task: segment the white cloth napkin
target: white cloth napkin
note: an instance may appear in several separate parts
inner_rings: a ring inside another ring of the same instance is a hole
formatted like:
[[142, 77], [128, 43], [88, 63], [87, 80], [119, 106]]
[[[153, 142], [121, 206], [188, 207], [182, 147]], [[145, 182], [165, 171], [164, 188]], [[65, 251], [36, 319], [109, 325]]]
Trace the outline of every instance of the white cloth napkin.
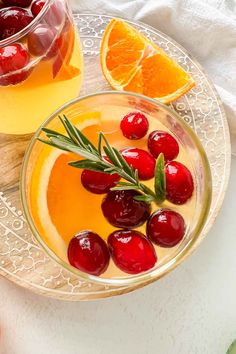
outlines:
[[125, 17], [134, 20], [140, 20], [152, 26], [169, 35], [182, 45], [202, 64], [214, 83], [223, 101], [230, 128], [233, 155], [236, 154], [236, 0], [128, 0], [71, 0], [73, 8], [81, 12], [88, 12], [108, 14]]

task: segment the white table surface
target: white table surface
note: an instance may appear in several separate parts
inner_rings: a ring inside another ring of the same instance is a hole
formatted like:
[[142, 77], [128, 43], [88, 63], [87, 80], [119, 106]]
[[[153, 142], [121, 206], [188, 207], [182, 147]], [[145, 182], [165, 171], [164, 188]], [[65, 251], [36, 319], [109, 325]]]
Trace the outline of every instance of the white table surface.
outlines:
[[130, 294], [100, 301], [84, 303], [73, 303], [57, 301], [33, 294], [11, 283], [4, 279], [0, 279], [0, 354], [143, 354], [225, 354], [228, 346], [236, 336], [236, 222], [235, 217], [236, 201], [236, 158], [232, 163], [232, 172], [228, 190], [222, 210], [214, 226], [208, 236], [195, 253], [183, 264], [169, 275], [154, 284]]

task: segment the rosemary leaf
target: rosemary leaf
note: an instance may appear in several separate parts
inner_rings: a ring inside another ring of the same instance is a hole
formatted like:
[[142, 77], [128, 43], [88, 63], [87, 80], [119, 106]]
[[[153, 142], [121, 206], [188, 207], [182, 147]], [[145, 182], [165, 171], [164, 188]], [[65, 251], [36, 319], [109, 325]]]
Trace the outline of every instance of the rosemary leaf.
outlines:
[[119, 151], [115, 148], [113, 148], [114, 154], [115, 152], [116, 157], [119, 161], [119, 165], [122, 167], [125, 172], [132, 175], [132, 177], [134, 176], [134, 172], [133, 168], [130, 165], [129, 166], [127, 162]]
[[155, 200], [156, 199], [152, 196], [148, 195], [136, 195], [138, 196], [134, 196], [134, 199], [138, 201], [143, 201], [149, 203]]
[[134, 172], [134, 176], [135, 180], [139, 182], [138, 170], [136, 169]]
[[50, 140], [53, 144], [57, 146], [57, 148], [62, 149], [67, 151], [72, 152], [90, 160], [99, 162], [99, 161], [98, 157], [86, 150], [72, 143], [68, 143], [63, 141], [58, 138], [50, 138]]
[[79, 137], [87, 147], [89, 144], [93, 149], [94, 151], [98, 152], [97, 148], [90, 142], [92, 141], [89, 141], [85, 135], [76, 127], [74, 127]]
[[82, 147], [86, 147], [84, 146], [82, 145], [84, 144], [78, 144], [78, 141], [74, 133], [73, 134], [73, 129], [70, 128], [70, 124], [68, 127], [66, 120], [64, 119], [60, 116], [59, 117], [59, 118], [65, 129], [68, 135], [73, 142], [77, 145], [81, 145]]
[[65, 140], [70, 141], [70, 138], [60, 133], [59, 133], [47, 128], [42, 128], [42, 131], [46, 133], [46, 136], [50, 138], [51, 137], [59, 137], [59, 136], [64, 138]]
[[[134, 185], [125, 186], [123, 185], [124, 186], [119, 186], [111, 188], [110, 190], [114, 191], [116, 190], [120, 191], [118, 190], [139, 190], [139, 187]], [[135, 196], [134, 199], [136, 198]]]
[[110, 166], [112, 167], [108, 167], [104, 169], [104, 172], [107, 173], [112, 174], [117, 173], [117, 168], [116, 170], [115, 166]]
[[[53, 143], [49, 140], [46, 140], [41, 138], [37, 138], [37, 140], [52, 147], [58, 148], [58, 145]], [[64, 151], [68, 151], [68, 149], [61, 147], [59, 148]]]
[[96, 162], [90, 161], [92, 160], [84, 159], [86, 160], [81, 160], [69, 162], [68, 164], [73, 167], [84, 169], [86, 169], [99, 172], [104, 172], [104, 167], [103, 165]]
[[102, 156], [101, 148], [102, 140], [102, 136], [100, 131], [98, 138], [98, 149], [97, 149], [99, 153], [100, 156]]
[[155, 180], [154, 185], [156, 197], [156, 199], [158, 203], [162, 203], [165, 200], [166, 196], [166, 178], [164, 168], [164, 156], [162, 152], [158, 157], [156, 161], [155, 172]]
[[114, 152], [106, 146], [104, 146], [103, 149], [106, 155], [109, 159], [112, 164], [116, 166], [117, 166], [117, 161], [114, 155]]
[[134, 184], [127, 182], [119, 181], [115, 184], [118, 186], [120, 185], [121, 186], [131, 186]]
[[72, 135], [82, 148], [90, 147], [90, 150], [98, 152], [96, 148], [87, 138], [81, 131], [77, 129], [77, 127], [70, 122], [68, 118], [64, 115], [63, 114], [63, 119], [62, 121]]
[[116, 156], [113, 150], [113, 149], [108, 142], [104, 134], [101, 132], [100, 134], [106, 145], [106, 146], [103, 147], [103, 149], [105, 153], [110, 160], [115, 166], [119, 165], [119, 161]]

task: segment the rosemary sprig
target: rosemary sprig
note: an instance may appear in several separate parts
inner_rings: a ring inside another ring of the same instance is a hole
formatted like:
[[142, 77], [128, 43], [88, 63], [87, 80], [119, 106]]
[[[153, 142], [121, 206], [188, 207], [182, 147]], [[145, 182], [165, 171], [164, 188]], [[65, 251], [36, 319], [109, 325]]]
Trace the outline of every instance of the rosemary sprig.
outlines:
[[[41, 129], [45, 132], [47, 139], [38, 138], [39, 141], [62, 150], [75, 153], [83, 157], [83, 160], [69, 162], [69, 165], [77, 168], [86, 169], [111, 174], [118, 173], [125, 181], [119, 181], [112, 190], [137, 190], [142, 192], [142, 194], [134, 197], [137, 200], [149, 202], [155, 201], [158, 205], [163, 202], [165, 198], [165, 187], [164, 159], [163, 154], [160, 154], [156, 162], [154, 191], [152, 190], [144, 184], [140, 182], [138, 175], [138, 171], [133, 169], [126, 161], [118, 150], [111, 146], [102, 132], [99, 133], [98, 140], [98, 147], [95, 147], [79, 129], [69, 121], [65, 115], [59, 118], [65, 129], [68, 136], [46, 128]], [[107, 160], [102, 153], [102, 149], [105, 152], [106, 156], [109, 160]]]

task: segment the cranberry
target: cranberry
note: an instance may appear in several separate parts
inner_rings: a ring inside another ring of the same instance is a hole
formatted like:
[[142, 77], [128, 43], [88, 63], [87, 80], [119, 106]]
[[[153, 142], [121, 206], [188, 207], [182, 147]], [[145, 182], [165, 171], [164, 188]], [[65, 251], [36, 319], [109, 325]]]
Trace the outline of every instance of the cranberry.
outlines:
[[2, 0], [2, 1], [7, 7], [12, 6], [18, 6], [23, 8], [27, 7], [31, 4], [32, 0]]
[[148, 152], [144, 150], [137, 148], [129, 148], [121, 150], [121, 153], [124, 158], [130, 166], [131, 166], [136, 170], [137, 168], [139, 177], [142, 180], [146, 180], [150, 179], [154, 177], [155, 169], [155, 160], [152, 155]]
[[46, 53], [53, 44], [56, 36], [55, 31], [48, 26], [46, 25], [39, 25], [35, 30], [28, 35], [28, 47], [31, 54], [37, 56], [41, 56]]
[[31, 6], [31, 11], [34, 17], [36, 17], [40, 12], [44, 6], [46, 1], [47, 0], [36, 0], [35, 2], [34, 0]]
[[120, 176], [117, 174], [107, 174], [102, 172], [98, 172], [84, 169], [81, 175], [81, 182], [84, 187], [84, 188], [93, 193], [98, 194], [103, 194], [109, 192], [110, 188], [114, 187], [119, 180], [120, 180]]
[[110, 258], [108, 248], [104, 240], [97, 234], [87, 230], [85, 230], [78, 233], [70, 242], [68, 248], [68, 258], [71, 265], [84, 272], [94, 275], [98, 276], [105, 272], [109, 264], [109, 260]]
[[185, 230], [185, 223], [183, 217], [178, 213], [174, 211], [166, 209], [160, 209], [151, 215], [147, 223], [146, 231], [149, 238], [153, 242], [157, 245], [163, 247], [172, 247], [176, 245], [181, 241], [184, 236]]
[[127, 273], [132, 274], [137, 274], [148, 270], [152, 268], [155, 264], [157, 262], [157, 258], [154, 247], [151, 243], [142, 233], [135, 230], [117, 230], [110, 234], [108, 238], [108, 244], [111, 256], [114, 262], [118, 268]]
[[[61, 1], [56, 0], [48, 9], [45, 15], [45, 18], [47, 22], [47, 24], [50, 24], [50, 26], [59, 26], [63, 22], [65, 14], [65, 9], [64, 11], [63, 5]], [[32, 3], [31, 7], [31, 11], [34, 16], [35, 17], [40, 13], [46, 2], [46, 0], [37, 0]]]
[[148, 131], [149, 125], [148, 121], [145, 115], [139, 112], [131, 112], [123, 117], [120, 124], [120, 129], [121, 129], [124, 136], [129, 139], [134, 140], [140, 139], [144, 137]]
[[132, 228], [140, 226], [147, 220], [150, 214], [151, 210], [150, 204], [142, 201], [137, 201], [133, 198], [136, 196], [141, 195], [141, 193], [137, 191], [131, 190], [122, 190], [120, 191], [111, 191], [107, 194], [102, 203], [102, 210], [105, 217], [109, 223], [116, 227], [125, 228]]
[[26, 79], [29, 74], [29, 70], [26, 69], [19, 72], [14, 73], [14, 72], [25, 68], [29, 62], [30, 57], [27, 51], [21, 43], [17, 43], [1, 48], [0, 49], [0, 85], [13, 85], [17, 84]]
[[56, 56], [58, 52], [60, 47], [61, 47], [62, 39], [62, 37], [60, 36], [56, 38], [49, 51], [47, 52], [46, 59], [50, 59]]
[[166, 196], [168, 200], [175, 204], [183, 204], [191, 197], [193, 193], [194, 187], [193, 179], [191, 173], [188, 168], [181, 163], [176, 161], [171, 161], [165, 165], [166, 183]]
[[176, 140], [173, 136], [168, 133], [164, 131], [154, 131], [149, 135], [148, 140], [148, 147], [151, 154], [156, 158], [158, 157], [160, 153], [164, 154], [165, 161], [170, 161], [174, 159], [178, 156], [179, 150], [179, 146]]
[[33, 17], [28, 10], [17, 7], [8, 7], [10, 8], [5, 8], [0, 10], [0, 27], [1, 31], [0, 35], [0, 39], [4, 39], [9, 37], [15, 34], [20, 31], [28, 25], [33, 19]]

